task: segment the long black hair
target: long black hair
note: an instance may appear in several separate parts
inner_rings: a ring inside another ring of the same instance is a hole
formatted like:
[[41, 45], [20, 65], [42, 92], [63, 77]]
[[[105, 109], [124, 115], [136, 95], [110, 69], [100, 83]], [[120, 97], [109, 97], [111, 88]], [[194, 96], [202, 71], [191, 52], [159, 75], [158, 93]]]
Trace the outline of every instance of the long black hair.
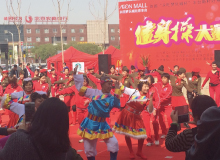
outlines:
[[69, 120], [67, 107], [64, 102], [57, 98], [52, 97], [46, 100], [40, 105], [35, 114], [32, 120], [30, 130], [29, 132], [31, 140], [38, 146], [42, 147], [45, 151], [52, 154], [63, 153], [67, 152], [70, 146], [70, 142], [68, 134], [69, 128]]

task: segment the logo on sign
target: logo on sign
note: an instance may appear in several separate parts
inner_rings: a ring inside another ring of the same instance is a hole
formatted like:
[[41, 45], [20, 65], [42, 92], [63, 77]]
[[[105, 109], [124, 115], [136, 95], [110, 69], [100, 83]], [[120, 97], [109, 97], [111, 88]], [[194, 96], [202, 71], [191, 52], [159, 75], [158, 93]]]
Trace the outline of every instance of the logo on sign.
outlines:
[[78, 70], [81, 70], [82, 68], [81, 64], [79, 63], [78, 62], [75, 66], [75, 67], [78, 66]]
[[25, 21], [28, 23], [32, 23], [33, 19], [32, 16], [25, 16]]

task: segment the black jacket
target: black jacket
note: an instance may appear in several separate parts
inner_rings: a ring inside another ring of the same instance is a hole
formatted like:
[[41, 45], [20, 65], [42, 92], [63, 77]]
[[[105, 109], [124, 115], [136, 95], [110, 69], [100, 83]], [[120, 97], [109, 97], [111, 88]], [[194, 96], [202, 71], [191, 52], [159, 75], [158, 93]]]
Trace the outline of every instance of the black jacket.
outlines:
[[202, 114], [200, 119], [197, 123], [197, 134], [195, 137], [195, 141], [193, 145], [187, 152], [186, 156], [186, 160], [220, 160], [220, 108], [216, 107], [211, 107], [206, 110]]
[[18, 70], [11, 69], [13, 70], [10, 71], [10, 75], [11, 77], [15, 75], [16, 75], [17, 79], [19, 76]]
[[7, 136], [8, 135], [7, 128], [0, 128], [0, 135], [4, 135]]
[[23, 69], [24, 73], [24, 78], [27, 78], [28, 76], [28, 72], [26, 68]]

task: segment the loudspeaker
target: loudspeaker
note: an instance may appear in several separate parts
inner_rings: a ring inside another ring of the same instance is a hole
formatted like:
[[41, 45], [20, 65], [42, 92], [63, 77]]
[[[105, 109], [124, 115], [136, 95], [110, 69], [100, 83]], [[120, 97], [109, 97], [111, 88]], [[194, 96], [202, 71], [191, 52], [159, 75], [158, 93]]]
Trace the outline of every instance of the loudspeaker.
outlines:
[[220, 68], [220, 50], [215, 50], [214, 53], [214, 57], [215, 61], [217, 64], [218, 68]]
[[99, 74], [101, 74], [101, 70], [102, 71], [107, 74], [110, 72], [111, 59], [111, 55], [109, 54], [102, 54], [98, 55], [99, 70]]

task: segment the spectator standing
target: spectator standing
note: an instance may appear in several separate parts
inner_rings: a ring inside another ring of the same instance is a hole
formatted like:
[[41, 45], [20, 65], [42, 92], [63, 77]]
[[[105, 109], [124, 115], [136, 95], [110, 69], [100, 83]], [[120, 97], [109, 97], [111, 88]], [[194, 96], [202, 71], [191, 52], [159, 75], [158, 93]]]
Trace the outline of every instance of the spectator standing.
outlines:
[[187, 151], [186, 160], [219, 160], [220, 158], [220, 139], [219, 135], [220, 131], [220, 108], [216, 106], [212, 106], [204, 111], [201, 116], [200, 120], [197, 123], [197, 134], [196, 134], [194, 143], [191, 148]]
[[30, 76], [30, 73], [27, 68], [30, 68], [30, 63], [27, 63], [26, 69], [25, 67], [23, 70], [25, 74], [24, 73], [24, 78], [26, 78]]
[[21, 72], [22, 68], [22, 63], [19, 63], [19, 66], [17, 68], [18, 74]]
[[13, 69], [10, 71], [10, 75], [11, 77], [14, 76], [17, 78], [19, 77], [19, 74], [17, 69], [17, 65], [14, 65]]
[[[186, 151], [189, 149], [190, 149], [194, 142], [194, 137], [197, 133], [197, 127], [191, 129], [187, 129], [182, 132], [179, 134], [177, 134], [178, 126], [178, 113], [175, 113], [175, 111], [172, 111], [171, 116], [172, 121], [171, 126], [169, 130], [166, 138], [165, 145], [168, 150], [172, 152], [179, 152]], [[194, 98], [190, 107], [191, 107], [192, 113], [194, 120], [195, 124], [197, 124], [197, 121], [201, 119], [200, 118], [203, 112], [208, 108], [212, 106], [216, 106], [216, 104], [214, 100], [210, 97], [206, 95], [201, 95]]]

